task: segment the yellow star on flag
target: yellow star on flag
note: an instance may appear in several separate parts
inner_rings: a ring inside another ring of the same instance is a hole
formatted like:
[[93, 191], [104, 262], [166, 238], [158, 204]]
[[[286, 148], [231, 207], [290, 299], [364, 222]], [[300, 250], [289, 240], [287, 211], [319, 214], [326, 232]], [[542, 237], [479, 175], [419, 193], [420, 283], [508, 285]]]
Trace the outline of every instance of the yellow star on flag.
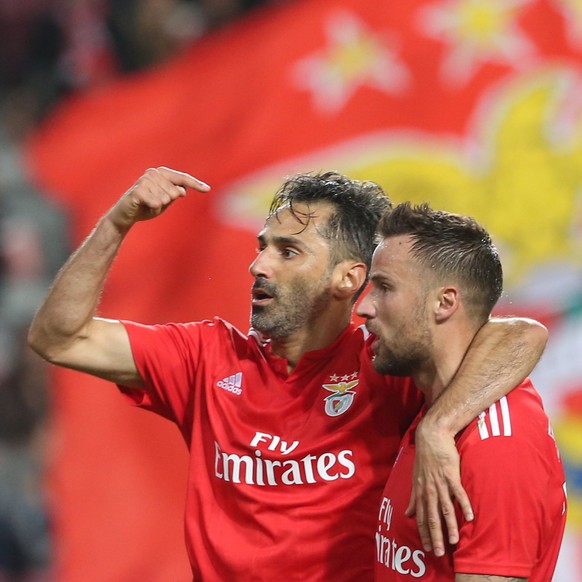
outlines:
[[324, 113], [338, 113], [360, 87], [368, 86], [386, 93], [399, 94], [409, 86], [410, 73], [397, 57], [394, 50], [387, 46], [385, 39], [367, 26], [357, 15], [347, 11], [338, 11], [330, 14], [326, 27], [328, 43], [324, 49], [308, 56], [296, 63], [292, 73], [295, 85], [312, 93], [315, 107]]
[[442, 67], [443, 80], [453, 85], [465, 84], [483, 63], [490, 62], [518, 67], [524, 64], [534, 53], [534, 47], [516, 24], [519, 9], [530, 0], [448, 0], [441, 4], [429, 6], [419, 13], [419, 25], [425, 33], [446, 43], [448, 48]]

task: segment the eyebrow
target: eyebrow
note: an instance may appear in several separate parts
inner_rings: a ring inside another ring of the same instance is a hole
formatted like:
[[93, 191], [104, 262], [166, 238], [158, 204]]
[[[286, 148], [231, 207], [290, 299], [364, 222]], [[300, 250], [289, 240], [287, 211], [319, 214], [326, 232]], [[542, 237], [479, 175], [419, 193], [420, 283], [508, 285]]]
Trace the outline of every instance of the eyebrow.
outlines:
[[[301, 247], [305, 246], [303, 242], [299, 238], [290, 236], [272, 236], [269, 241], [278, 246], [291, 245]], [[267, 237], [263, 233], [259, 233], [257, 237], [258, 242], [266, 244], [267, 242]]]
[[375, 272], [370, 274], [369, 281], [372, 282], [378, 283], [379, 282], [390, 282], [390, 277], [387, 276], [381, 273]]

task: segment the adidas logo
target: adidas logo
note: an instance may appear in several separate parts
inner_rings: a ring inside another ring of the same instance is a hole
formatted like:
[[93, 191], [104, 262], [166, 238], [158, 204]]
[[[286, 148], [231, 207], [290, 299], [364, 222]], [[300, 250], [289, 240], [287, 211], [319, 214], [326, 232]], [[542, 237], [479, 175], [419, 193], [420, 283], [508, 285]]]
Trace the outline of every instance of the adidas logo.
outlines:
[[224, 390], [225, 390], [234, 394], [239, 395], [242, 393], [242, 371], [218, 381], [216, 385]]

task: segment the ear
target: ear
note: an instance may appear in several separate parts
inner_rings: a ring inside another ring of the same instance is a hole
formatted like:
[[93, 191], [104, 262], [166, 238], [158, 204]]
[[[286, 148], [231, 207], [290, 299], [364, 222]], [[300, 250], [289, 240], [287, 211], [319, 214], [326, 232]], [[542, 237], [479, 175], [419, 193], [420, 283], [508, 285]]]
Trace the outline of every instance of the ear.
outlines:
[[352, 298], [365, 282], [367, 274], [367, 269], [365, 263], [356, 263], [349, 261], [343, 261], [335, 267], [333, 277], [333, 288], [334, 296], [340, 299]]
[[436, 323], [443, 323], [450, 319], [459, 308], [460, 306], [460, 295], [459, 290], [455, 287], [441, 287], [437, 292], [435, 304], [435, 319]]

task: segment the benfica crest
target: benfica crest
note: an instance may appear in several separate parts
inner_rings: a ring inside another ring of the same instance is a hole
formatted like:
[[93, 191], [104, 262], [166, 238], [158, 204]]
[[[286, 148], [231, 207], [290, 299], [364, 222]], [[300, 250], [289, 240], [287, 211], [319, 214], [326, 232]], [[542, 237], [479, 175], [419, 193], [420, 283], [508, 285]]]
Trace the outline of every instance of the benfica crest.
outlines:
[[[323, 384], [322, 387], [333, 393], [325, 397], [325, 411], [327, 415], [333, 417], [341, 415], [349, 409], [356, 394], [352, 389], [358, 385], [359, 379], [356, 378], [348, 382], [348, 377], [344, 376], [341, 381], [331, 384]], [[332, 381], [338, 378], [333, 375]], [[354, 373], [352, 377], [357, 376]]]

